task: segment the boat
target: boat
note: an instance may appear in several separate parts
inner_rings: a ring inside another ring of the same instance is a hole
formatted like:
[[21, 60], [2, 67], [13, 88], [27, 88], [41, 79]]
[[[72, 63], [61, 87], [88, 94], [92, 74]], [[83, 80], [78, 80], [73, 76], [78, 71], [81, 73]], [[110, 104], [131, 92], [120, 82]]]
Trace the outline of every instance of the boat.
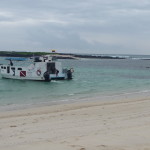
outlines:
[[50, 82], [48, 81], [55, 80], [63, 80], [68, 79], [68, 80], [72, 79], [73, 68], [67, 69], [63, 69], [62, 66], [61, 62], [58, 61], [52, 57], [48, 55], [44, 56], [40, 56], [31, 58], [29, 58], [33, 60], [32, 63], [31, 63], [26, 66], [17, 66], [12, 63], [15, 61], [21, 61], [25, 60], [26, 62], [26, 59], [16, 58], [7, 58], [5, 59], [10, 61], [8, 65], [5, 65], [1, 64], [0, 69], [0, 73], [3, 79], [4, 78], [11, 79], [26, 80], [45, 81]]

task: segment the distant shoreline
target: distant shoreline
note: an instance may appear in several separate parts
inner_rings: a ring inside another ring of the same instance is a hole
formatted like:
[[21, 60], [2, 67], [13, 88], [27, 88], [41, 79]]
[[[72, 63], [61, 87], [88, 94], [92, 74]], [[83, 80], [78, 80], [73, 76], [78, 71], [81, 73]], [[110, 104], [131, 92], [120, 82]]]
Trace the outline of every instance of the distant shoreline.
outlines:
[[63, 53], [54, 53], [38, 52], [17, 52], [13, 51], [15, 52], [7, 51], [9, 52], [5, 51], [1, 51], [0, 54], [1, 57], [31, 57], [36, 56], [47, 55], [51, 55], [57, 57], [59, 59], [76, 59], [85, 58], [100, 59], [126, 59], [125, 57], [113, 56], [101, 55], [97, 55], [83, 54], [79, 54]]

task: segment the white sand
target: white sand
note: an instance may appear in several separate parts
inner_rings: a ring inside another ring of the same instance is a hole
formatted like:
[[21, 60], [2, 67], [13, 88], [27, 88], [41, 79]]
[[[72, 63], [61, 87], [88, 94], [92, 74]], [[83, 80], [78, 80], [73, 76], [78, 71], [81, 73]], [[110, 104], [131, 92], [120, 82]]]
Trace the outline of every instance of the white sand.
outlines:
[[150, 150], [150, 99], [144, 99], [142, 100], [137, 100], [109, 102], [105, 103], [101, 102], [88, 102], [72, 104], [59, 105], [47, 107], [38, 108], [27, 110], [0, 113], [0, 150]]

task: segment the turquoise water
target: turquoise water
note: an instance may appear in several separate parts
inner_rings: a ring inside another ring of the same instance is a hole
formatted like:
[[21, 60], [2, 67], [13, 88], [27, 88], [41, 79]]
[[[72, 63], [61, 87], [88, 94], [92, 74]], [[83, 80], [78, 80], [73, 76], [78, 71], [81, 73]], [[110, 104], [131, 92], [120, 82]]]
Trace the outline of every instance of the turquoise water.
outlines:
[[[24, 81], [8, 79], [2, 79], [0, 76], [0, 110], [10, 110], [20, 108], [28, 107], [38, 105], [49, 105], [63, 102], [80, 101], [84, 100], [88, 98], [99, 97], [111, 96], [129, 93], [150, 93], [150, 60], [132, 59], [120, 59], [116, 60], [106, 59], [102, 59], [98, 60], [94, 59], [83, 59], [81, 60], [60, 60], [64, 67], [69, 67], [67, 68], [73, 67], [75, 71], [73, 76], [73, 80], [68, 81], [68, 80], [57, 81], [53, 81], [48, 83], [46, 82]], [[8, 63], [2, 60], [2, 57], [0, 63]]]

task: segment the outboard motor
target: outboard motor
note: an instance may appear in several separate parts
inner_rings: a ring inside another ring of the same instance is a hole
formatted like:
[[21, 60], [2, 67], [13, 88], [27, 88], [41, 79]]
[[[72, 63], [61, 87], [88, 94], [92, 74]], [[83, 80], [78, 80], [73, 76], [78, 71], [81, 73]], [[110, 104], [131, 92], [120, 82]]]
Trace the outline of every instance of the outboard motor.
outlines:
[[67, 71], [67, 79], [70, 80], [72, 79], [72, 73], [71, 69]]
[[47, 70], [44, 74], [44, 78], [46, 82], [47, 82], [51, 81], [49, 72]]

